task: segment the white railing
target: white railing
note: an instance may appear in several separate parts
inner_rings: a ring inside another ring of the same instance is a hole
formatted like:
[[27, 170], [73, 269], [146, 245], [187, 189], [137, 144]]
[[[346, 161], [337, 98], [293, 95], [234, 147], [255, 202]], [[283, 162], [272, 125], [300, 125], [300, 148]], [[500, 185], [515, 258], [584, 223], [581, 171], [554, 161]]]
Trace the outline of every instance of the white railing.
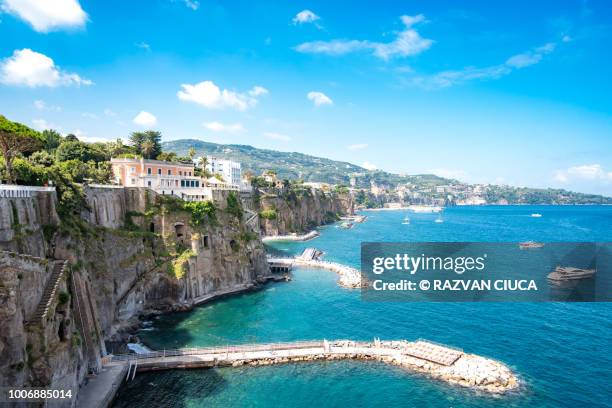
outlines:
[[122, 185], [110, 184], [87, 184], [86, 187], [95, 188], [100, 188], [117, 189], [121, 189], [126, 188]]
[[306, 349], [311, 348], [323, 347], [323, 340], [319, 341], [309, 341], [262, 344], [249, 344], [228, 346], [197, 348], [188, 348], [174, 349], [137, 354], [123, 354], [107, 356], [111, 361], [123, 361], [148, 359], [183, 356], [199, 355], [224, 354], [269, 351]]
[[32, 197], [33, 193], [40, 192], [54, 192], [56, 187], [27, 186], [23, 185], [14, 185], [0, 184], [0, 198], [25, 198]]

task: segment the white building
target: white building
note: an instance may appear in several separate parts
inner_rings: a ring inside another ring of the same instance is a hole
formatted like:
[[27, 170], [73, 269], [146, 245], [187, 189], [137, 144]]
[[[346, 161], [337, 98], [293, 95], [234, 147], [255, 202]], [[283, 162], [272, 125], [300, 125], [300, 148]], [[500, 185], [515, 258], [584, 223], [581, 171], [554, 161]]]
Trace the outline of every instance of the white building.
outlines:
[[[217, 158], [212, 156], [207, 156], [207, 161], [206, 168], [210, 173], [220, 175], [226, 183], [231, 184], [236, 186], [240, 186], [241, 182], [241, 164], [230, 160], [222, 159]], [[199, 161], [201, 162], [201, 158]]]
[[138, 158], [112, 158], [111, 163], [116, 183], [126, 187], [144, 187], [149, 188], [163, 195], [173, 195], [188, 201], [199, 201], [212, 199], [212, 189], [204, 179], [195, 175], [195, 170], [193, 164], [188, 164]]

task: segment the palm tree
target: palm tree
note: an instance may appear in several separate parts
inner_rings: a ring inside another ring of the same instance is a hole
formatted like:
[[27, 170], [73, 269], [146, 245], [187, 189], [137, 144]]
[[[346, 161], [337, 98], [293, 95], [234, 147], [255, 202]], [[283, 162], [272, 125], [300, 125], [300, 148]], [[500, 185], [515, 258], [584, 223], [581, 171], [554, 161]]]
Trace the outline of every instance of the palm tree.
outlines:
[[196, 149], [194, 147], [190, 147], [188, 151], [188, 155], [191, 160], [193, 160], [193, 159], [196, 154]]
[[150, 160], [151, 156], [155, 149], [155, 144], [153, 141], [149, 140], [145, 140], [141, 145], [141, 150], [144, 157], [145, 158]]

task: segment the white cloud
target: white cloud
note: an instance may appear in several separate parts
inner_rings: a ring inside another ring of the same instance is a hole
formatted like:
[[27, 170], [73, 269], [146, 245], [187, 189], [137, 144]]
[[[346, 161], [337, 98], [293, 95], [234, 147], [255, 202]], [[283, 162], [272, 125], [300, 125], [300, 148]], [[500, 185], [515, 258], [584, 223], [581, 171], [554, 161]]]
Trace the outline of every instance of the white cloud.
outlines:
[[307, 94], [307, 99], [312, 100], [315, 106], [328, 105], [332, 105], [333, 101], [328, 96], [321, 92], [316, 91], [312, 91]]
[[137, 42], [139, 43], [135, 43], [135, 46], [142, 49], [146, 51], [151, 51], [151, 45], [145, 42]]
[[438, 168], [436, 169], [432, 169], [428, 171], [433, 174], [440, 177], [458, 180], [462, 181], [466, 181], [468, 179], [468, 175], [465, 171], [457, 169]]
[[273, 132], [264, 132], [264, 136], [270, 139], [275, 140], [286, 142], [290, 141], [291, 139], [292, 138], [286, 135]]
[[52, 123], [47, 122], [45, 119], [33, 119], [32, 122], [34, 126], [35, 129], [41, 131], [51, 129], [59, 130], [62, 129], [58, 126]]
[[99, 119], [99, 116], [96, 114], [89, 112], [85, 112], [81, 114], [81, 116], [88, 119], [92, 119], [96, 120]]
[[329, 41], [320, 41], [306, 42], [294, 47], [296, 51], [304, 53], [318, 53], [336, 56], [354, 52], [367, 50], [377, 57], [386, 60], [397, 57], [404, 57], [416, 55], [430, 48], [433, 43], [433, 40], [423, 38], [413, 27], [414, 25], [425, 21], [425, 17], [421, 14], [414, 16], [401, 16], [400, 18], [405, 27], [402, 31], [396, 33], [395, 39], [387, 43], [364, 40], [352, 40], [336, 39]]
[[209, 130], [215, 132], [222, 132], [235, 133], [244, 131], [244, 128], [241, 123], [226, 124], [219, 122], [214, 121], [212, 122], [203, 123], [203, 126]]
[[514, 55], [507, 59], [505, 63], [484, 67], [474, 67], [470, 66], [460, 70], [453, 70], [443, 71], [433, 75], [427, 76], [415, 76], [406, 81], [410, 85], [414, 85], [429, 89], [443, 88], [468, 82], [474, 80], [484, 80], [497, 79], [510, 74], [515, 70], [524, 68], [538, 63], [542, 61], [544, 56], [554, 51], [556, 47], [556, 43], [548, 43], [542, 46], [537, 47], [524, 53]]
[[222, 90], [211, 81], [203, 81], [194, 85], [186, 84], [181, 85], [182, 90], [178, 91], [177, 95], [180, 100], [193, 102], [208, 108], [215, 109], [231, 108], [243, 111], [256, 105], [258, 101], [258, 97], [267, 94], [268, 90], [260, 86], [256, 86], [245, 93], [241, 93], [225, 89]]
[[368, 147], [368, 144], [362, 143], [360, 144], [352, 144], [347, 147], [350, 150], [354, 151], [358, 150], [362, 150]]
[[522, 68], [539, 63], [542, 59], [545, 54], [548, 54], [555, 50], [556, 45], [553, 43], [548, 43], [531, 51], [513, 56], [508, 59], [505, 64], [510, 67], [517, 68]]
[[589, 164], [587, 165], [583, 165], [571, 167], [564, 170], [558, 170], [555, 172], [554, 179], [560, 182], [567, 182], [580, 180], [585, 181], [605, 181], [607, 182], [612, 181], [612, 172], [607, 171], [599, 164]]
[[252, 88], [248, 93], [251, 97], [256, 97], [268, 94], [270, 92], [265, 88], [260, 86], [256, 86]]
[[17, 16], [31, 25], [37, 32], [47, 32], [64, 28], [72, 28], [84, 26], [87, 20], [87, 15], [81, 7], [78, 0], [2, 0], [1, 7], [3, 11]]
[[0, 63], [0, 82], [7, 85], [13, 85], [33, 87], [45, 86], [50, 87], [55, 87], [65, 85], [92, 85], [92, 81], [85, 79], [74, 73], [68, 73], [61, 70], [57, 67], [52, 59], [45, 55], [26, 48], [21, 50], [15, 50], [12, 56], [4, 59]]
[[133, 123], [140, 126], [145, 127], [151, 127], [156, 125], [157, 123], [157, 118], [152, 114], [146, 111], [140, 111], [133, 119]]
[[570, 42], [574, 39], [572, 37], [568, 35], [564, 35], [562, 38], [562, 41], [566, 43]]
[[60, 106], [48, 105], [45, 101], [41, 100], [34, 100], [34, 105], [37, 110], [45, 110], [50, 111], [59, 112], [63, 109]]
[[189, 8], [195, 11], [196, 9], [197, 11], [200, 5], [200, 4], [198, 1], [194, 0], [184, 0], [184, 4]]
[[370, 171], [375, 170], [379, 168], [374, 164], [371, 163], [367, 161], [366, 161], [360, 166]]
[[105, 113], [103, 114], [109, 117], [115, 117], [116, 115], [116, 113], [110, 109], [109, 108], [105, 108], [103, 112]]
[[292, 20], [294, 24], [297, 24], [312, 23], [320, 19], [320, 17], [313, 12], [307, 9], [306, 9], [296, 14], [296, 15]]

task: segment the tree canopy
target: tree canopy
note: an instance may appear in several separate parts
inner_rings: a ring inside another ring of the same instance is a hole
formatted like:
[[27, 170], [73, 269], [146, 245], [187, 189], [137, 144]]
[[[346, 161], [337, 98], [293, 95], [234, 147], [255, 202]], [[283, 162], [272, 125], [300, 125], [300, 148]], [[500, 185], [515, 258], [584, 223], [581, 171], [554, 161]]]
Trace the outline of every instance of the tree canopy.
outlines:
[[13, 162], [16, 156], [20, 154], [31, 153], [39, 149], [44, 145], [44, 141], [42, 135], [38, 132], [20, 123], [11, 121], [0, 114], [0, 150], [4, 159], [7, 178], [10, 183], [15, 183], [15, 175], [13, 169]]

